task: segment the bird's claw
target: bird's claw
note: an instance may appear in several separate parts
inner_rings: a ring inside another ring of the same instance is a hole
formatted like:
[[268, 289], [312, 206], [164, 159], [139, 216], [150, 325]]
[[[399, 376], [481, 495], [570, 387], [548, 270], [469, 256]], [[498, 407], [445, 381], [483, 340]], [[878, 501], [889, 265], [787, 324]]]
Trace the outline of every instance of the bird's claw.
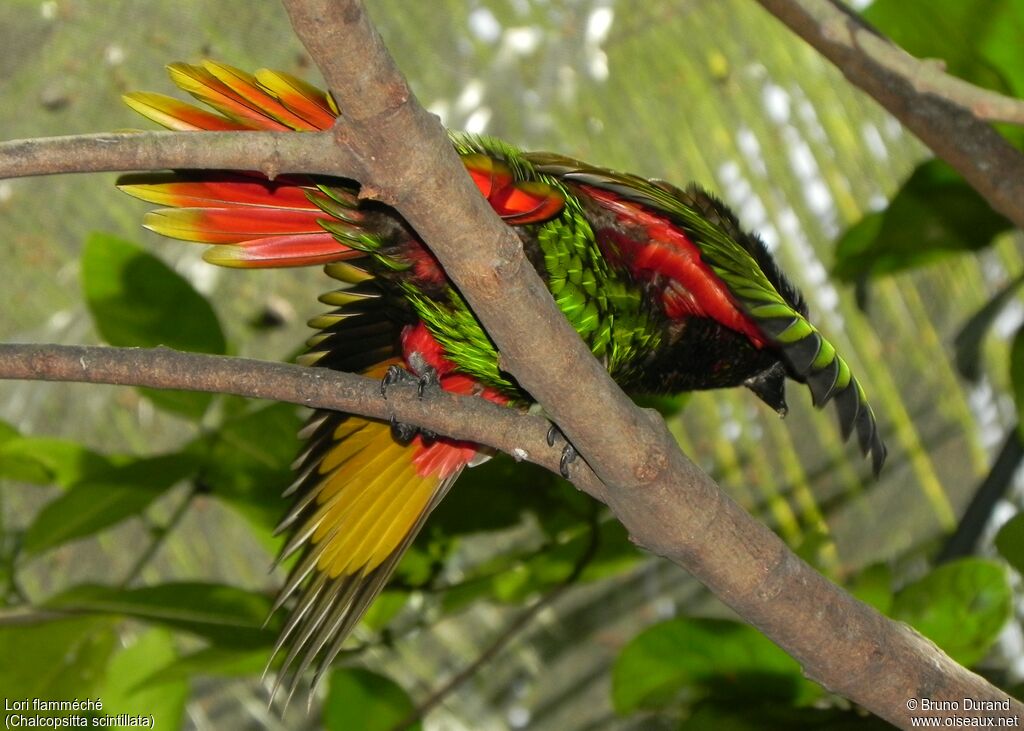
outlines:
[[[416, 373], [396, 365], [390, 365], [381, 381], [380, 390], [382, 397], [386, 399], [389, 387], [397, 383], [408, 383], [415, 382], [417, 397], [422, 399], [427, 388], [440, 387], [440, 380], [437, 370], [424, 362], [419, 358], [413, 364], [417, 369]], [[390, 420], [392, 436], [400, 443], [407, 444], [418, 435], [428, 444], [436, 440], [438, 436], [435, 432], [411, 425], [398, 422], [393, 415]]]
[[559, 471], [562, 477], [569, 480], [569, 466], [575, 461], [578, 456], [578, 453], [571, 443], [567, 443], [563, 449], [559, 464]]
[[429, 388], [432, 389], [440, 387], [440, 378], [437, 370], [429, 365], [420, 370], [417, 382], [417, 397], [422, 399], [424, 395], [425, 390]]
[[425, 365], [420, 368], [416, 374], [397, 365], [390, 365], [381, 381], [380, 392], [383, 398], [387, 399], [387, 390], [396, 383], [408, 383], [415, 382], [417, 386], [417, 397], [422, 399], [428, 387], [432, 388], [440, 386], [440, 380], [437, 370], [431, 366]]
[[381, 396], [386, 400], [389, 387], [397, 383], [407, 383], [411, 381], [417, 381], [416, 376], [405, 369], [397, 365], [390, 365], [381, 381], [380, 388]]
[[408, 424], [399, 422], [393, 415], [390, 420], [391, 433], [394, 439], [402, 444], [409, 444], [419, 431], [418, 427]]
[[546, 440], [549, 447], [553, 447], [557, 438], [561, 437], [565, 443], [565, 447], [563, 448], [559, 464], [559, 472], [563, 478], [569, 479], [569, 466], [575, 461], [578, 456], [578, 452], [554, 423], [552, 423], [549, 428], [546, 436]]

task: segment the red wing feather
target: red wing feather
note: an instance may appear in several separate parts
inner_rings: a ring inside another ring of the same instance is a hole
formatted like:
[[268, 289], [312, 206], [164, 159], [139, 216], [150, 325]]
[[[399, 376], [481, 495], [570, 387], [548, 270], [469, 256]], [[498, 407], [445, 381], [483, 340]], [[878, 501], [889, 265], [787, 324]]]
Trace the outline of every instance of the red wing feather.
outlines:
[[663, 304], [668, 317], [677, 318], [693, 315], [708, 317], [733, 330], [745, 334], [757, 348], [765, 345], [765, 337], [741, 309], [725, 284], [701, 258], [699, 249], [680, 228], [665, 218], [636, 204], [623, 200], [612, 191], [588, 185], [581, 185], [586, 194], [614, 213], [620, 226], [599, 229], [598, 239], [611, 239], [622, 262], [640, 281], [650, 281], [659, 276], [667, 278], [671, 283], [663, 286]]

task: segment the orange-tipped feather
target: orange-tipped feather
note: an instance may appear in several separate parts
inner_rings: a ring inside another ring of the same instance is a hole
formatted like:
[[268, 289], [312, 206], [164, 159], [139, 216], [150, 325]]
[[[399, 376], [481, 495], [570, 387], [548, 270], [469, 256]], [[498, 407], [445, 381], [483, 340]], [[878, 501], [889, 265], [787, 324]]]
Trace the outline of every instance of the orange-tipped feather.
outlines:
[[236, 243], [252, 239], [289, 234], [325, 233], [316, 221], [323, 215], [319, 212], [269, 208], [245, 207], [227, 208], [167, 208], [154, 210], [145, 215], [144, 226], [167, 237], [205, 243]]
[[313, 233], [261, 238], [230, 245], [216, 245], [204, 252], [203, 258], [210, 263], [231, 268], [270, 268], [307, 266], [332, 262], [364, 255], [340, 244], [328, 233]]
[[255, 77], [259, 84], [277, 98], [284, 105], [307, 122], [312, 128], [322, 130], [330, 128], [338, 115], [337, 110], [329, 96], [311, 85], [286, 73], [264, 69], [255, 71]]
[[249, 106], [256, 109], [291, 129], [311, 131], [315, 128], [282, 104], [259, 84], [256, 77], [232, 66], [204, 59], [202, 63], [203, 68], [232, 91]]
[[282, 176], [272, 182], [261, 176], [236, 173], [187, 173], [195, 179], [184, 178], [178, 174], [148, 174], [123, 176], [118, 186], [123, 192], [145, 201], [160, 205], [180, 207], [231, 206], [259, 206], [314, 211], [322, 210], [308, 199], [309, 187], [301, 187], [301, 181], [294, 181]]
[[191, 94], [200, 101], [210, 106], [230, 118], [258, 129], [286, 131], [291, 128], [278, 121], [269, 113], [264, 111], [241, 96], [203, 67], [180, 63], [168, 65], [168, 70], [173, 82], [180, 88]]
[[209, 112], [177, 99], [161, 94], [146, 92], [134, 92], [123, 95], [122, 99], [130, 107], [147, 118], [169, 129], [181, 131], [224, 131], [249, 129], [252, 127]]

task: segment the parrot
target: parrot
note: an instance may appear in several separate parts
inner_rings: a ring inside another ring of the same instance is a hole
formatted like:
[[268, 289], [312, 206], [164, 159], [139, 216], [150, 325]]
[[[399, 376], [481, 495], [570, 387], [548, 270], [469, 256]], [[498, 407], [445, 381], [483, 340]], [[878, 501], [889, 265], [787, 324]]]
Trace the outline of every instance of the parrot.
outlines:
[[[810, 323], [804, 297], [781, 270], [761, 238], [744, 230], [727, 205], [695, 184], [686, 187], [594, 166], [559, 154], [525, 151], [491, 136], [449, 132], [449, 139], [482, 196], [520, 239], [525, 255], [547, 286], [557, 306], [616, 382], [630, 395], [655, 395], [744, 386], [782, 416], [786, 414], [785, 380], [807, 385], [815, 407], [834, 402], [844, 441], [854, 432], [877, 477], [887, 453], [864, 389], [831, 343]], [[202, 257], [212, 264], [235, 268], [321, 266], [335, 287], [318, 298], [331, 309], [308, 323], [315, 331], [300, 364], [357, 373], [388, 383], [403, 377], [512, 408], [529, 409], [533, 400], [501, 367], [495, 345], [439, 262], [396, 210], [359, 196], [359, 182], [323, 176], [281, 175], [272, 180], [255, 171], [202, 170], [131, 174], [118, 181], [121, 191], [160, 207], [145, 214], [144, 227], [166, 237], [209, 245]], [[279, 560], [295, 559], [271, 612], [291, 607], [271, 657], [284, 656], [277, 682], [290, 672], [292, 690], [311, 667], [315, 687], [428, 518], [464, 470], [490, 456], [482, 446], [360, 416], [323, 410], [314, 412], [300, 434], [305, 446], [295, 462], [295, 480], [283, 493], [294, 501], [277, 530], [287, 536]], [[330, 94], [289, 73], [264, 69], [252, 73], [206, 59], [199, 64], [174, 63], [167, 67], [173, 83], [203, 106], [158, 93], [128, 92], [124, 102], [149, 119], [171, 130], [317, 131], [329, 129], [341, 114]]]

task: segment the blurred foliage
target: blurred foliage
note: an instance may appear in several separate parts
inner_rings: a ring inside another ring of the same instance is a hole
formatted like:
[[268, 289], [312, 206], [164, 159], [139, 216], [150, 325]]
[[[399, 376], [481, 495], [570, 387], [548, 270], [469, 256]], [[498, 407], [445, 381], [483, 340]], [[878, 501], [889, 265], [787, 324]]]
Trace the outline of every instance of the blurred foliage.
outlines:
[[1024, 574], [1024, 513], [1019, 513], [1004, 524], [996, 537], [995, 542], [1001, 556], [1020, 574]]
[[[280, 542], [272, 534], [298, 445], [299, 409], [205, 395], [17, 383], [3, 386], [0, 432], [0, 658], [0, 684], [9, 698], [102, 697], [105, 713], [153, 713], [161, 727], [389, 728], [456, 667], [473, 661], [524, 606], [575, 583], [513, 651], [478, 672], [445, 710], [469, 728], [877, 728], [880, 724], [802, 677], [797, 664], [751, 628], [719, 617], [723, 610], [670, 568], [644, 558], [616, 520], [550, 473], [500, 457], [467, 473], [430, 520], [307, 716], [298, 701], [281, 721], [267, 710], [259, 682], [278, 624], [262, 625], [281, 574], [265, 575]], [[785, 426], [742, 393], [653, 400], [688, 453], [814, 564], [881, 611], [908, 622], [964, 663], [983, 661], [1011, 613], [1011, 583], [1003, 563], [970, 558], [928, 570], [929, 558], [988, 468], [991, 433], [1018, 421], [1008, 402], [1024, 403], [1024, 346], [1018, 332], [1024, 264], [1018, 237], [953, 171], [932, 159], [830, 68], [747, 0], [666, 0], [629, 4], [607, 0], [450, 0], [420, 4], [380, 0], [370, 10], [421, 100], [451, 127], [484, 130], [531, 148], [549, 148], [614, 167], [718, 189], [747, 225], [761, 231], [871, 393], [893, 450], [881, 484], [867, 485], [844, 451], [830, 417], [796, 402]], [[0, 291], [0, 336], [7, 340], [102, 342], [281, 358], [292, 354], [323, 282], [315, 271], [225, 273], [205, 266], [194, 250], [139, 233], [140, 205], [113, 191], [110, 177], [0, 182], [0, 254], [13, 277]], [[0, 137], [9, 138], [143, 126], [116, 101], [128, 89], [170, 90], [162, 64], [211, 56], [242, 67], [270, 66], [316, 80], [279, 7], [272, 3], [130, 0], [16, 0], [0, 5], [0, 98]], [[1019, 52], [1024, 0], [878, 0], [865, 17], [920, 57], [942, 58], [952, 73], [1005, 93], [1024, 94]], [[1024, 524], [1018, 514], [999, 531], [995, 547], [1018, 572], [1024, 564]], [[824, 274], [859, 284], [871, 323]]]
[[933, 159], [918, 167], [883, 212], [870, 214], [848, 230], [837, 242], [834, 276], [845, 281], [861, 280], [870, 276], [884, 275], [929, 264], [949, 255], [978, 250], [988, 246], [996, 235], [1012, 228], [1010, 222], [998, 214], [946, 163]]
[[[351, 729], [364, 729], [368, 731], [390, 731], [414, 709], [409, 697], [401, 687], [385, 676], [360, 668], [348, 668], [336, 671], [332, 674], [324, 709], [324, 726], [330, 731], [347, 731]], [[406, 727], [413, 731], [419, 731], [422, 727], [419, 722]]]
[[1024, 2], [1017, 0], [883, 0], [872, 4], [864, 11], [864, 17], [911, 54], [926, 59], [941, 59], [947, 71], [974, 84], [1010, 95], [1024, 97], [1024, 70], [1019, 63], [1020, 39], [1024, 33]]
[[[97, 330], [104, 341], [115, 346], [167, 347], [180, 350], [217, 354], [226, 354], [226, 342], [213, 308], [189, 283], [160, 260], [133, 243], [103, 234], [93, 234], [86, 241], [81, 258], [82, 290]], [[161, 391], [144, 389], [144, 394], [153, 405], [199, 420], [212, 400], [212, 395], [198, 392]]]
[[[633, 638], [617, 657], [612, 678], [613, 703], [620, 714], [644, 710], [683, 715], [683, 728], [708, 728], [714, 718], [713, 728], [878, 728], [879, 720], [841, 707], [822, 710], [825, 690], [804, 677], [800, 665], [750, 626], [727, 620], [681, 617], [654, 625]], [[1010, 588], [1005, 567], [996, 562], [970, 558], [940, 567], [894, 593], [891, 574], [884, 565], [867, 569], [850, 584], [854, 595], [919, 630], [957, 661], [970, 666], [983, 658], [1012, 614]]]
[[909, 624], [933, 641], [956, 661], [966, 666], [974, 665], [984, 658], [998, 635], [1012, 615], [1012, 594], [1005, 566], [997, 562], [974, 558], [941, 565], [920, 579], [900, 589], [894, 596], [890, 615]]
[[613, 674], [613, 701], [618, 712], [627, 713], [640, 709], [663, 708], [677, 702], [679, 695], [688, 696], [691, 700], [710, 697], [741, 704], [774, 702], [782, 705], [810, 703], [822, 695], [821, 688], [802, 677], [799, 664], [752, 627], [721, 619], [677, 618], [654, 625], [633, 638], [623, 649], [616, 662]]

